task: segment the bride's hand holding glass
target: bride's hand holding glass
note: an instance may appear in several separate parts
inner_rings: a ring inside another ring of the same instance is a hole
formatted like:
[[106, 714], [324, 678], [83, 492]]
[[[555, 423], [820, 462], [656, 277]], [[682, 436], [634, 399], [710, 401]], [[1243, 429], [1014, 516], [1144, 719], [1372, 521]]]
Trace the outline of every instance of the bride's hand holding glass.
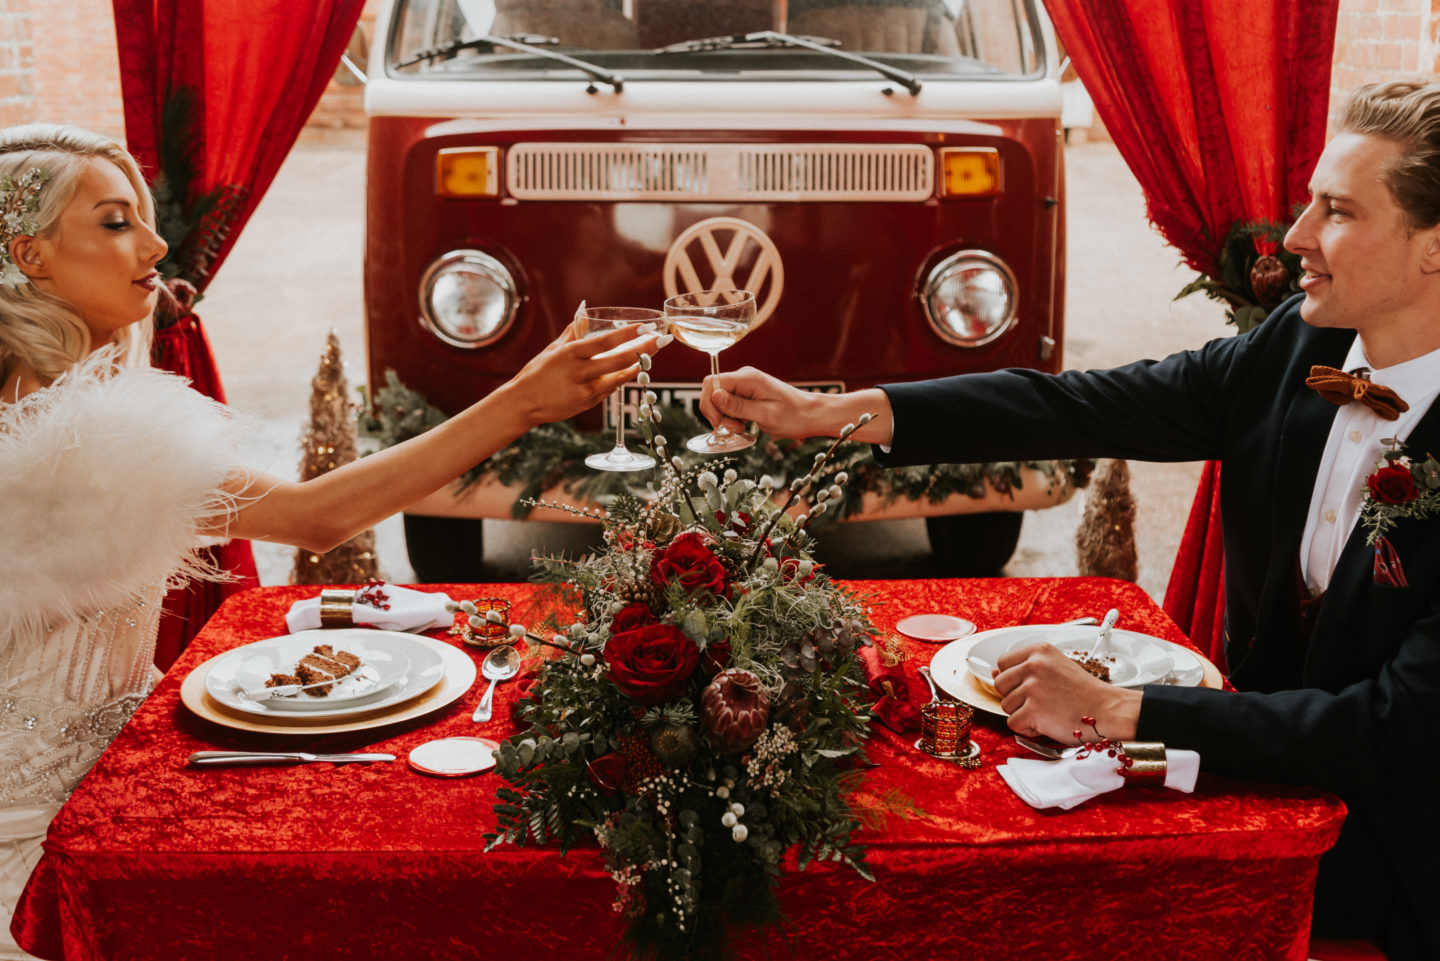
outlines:
[[558, 338], [536, 355], [508, 382], [496, 391], [506, 394], [508, 402], [517, 405], [529, 427], [570, 418], [593, 406], [597, 400], [633, 380], [640, 369], [640, 353], [654, 354], [669, 340], [656, 332], [623, 327], [597, 331], [587, 336], [588, 326], [577, 317]]
[[[583, 301], [576, 312], [573, 326], [587, 342], [598, 341], [601, 336], [613, 337], [617, 331], [629, 337], [621, 336], [620, 344], [658, 328], [665, 317], [661, 312], [653, 309], [626, 307], [588, 307]], [[623, 381], [615, 387], [613, 400], [615, 427], [615, 446], [609, 451], [586, 456], [586, 464], [594, 469], [613, 471], [631, 471], [647, 469], [655, 466], [656, 460], [649, 455], [628, 450], [624, 442], [624, 424]]]

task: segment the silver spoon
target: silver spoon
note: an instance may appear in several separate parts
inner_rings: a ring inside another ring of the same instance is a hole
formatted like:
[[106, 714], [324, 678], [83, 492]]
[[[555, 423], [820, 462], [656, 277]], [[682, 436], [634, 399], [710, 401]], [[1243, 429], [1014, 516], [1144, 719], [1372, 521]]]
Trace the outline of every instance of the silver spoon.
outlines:
[[518, 653], [513, 646], [508, 644], [496, 648], [490, 652], [482, 663], [481, 674], [491, 682], [472, 717], [474, 722], [488, 722], [492, 716], [493, 695], [498, 682], [512, 678], [519, 672], [520, 660]]
[[1090, 652], [1092, 656], [1099, 652], [1108, 653], [1111, 631], [1119, 616], [1118, 609], [1110, 609], [1104, 617], [1100, 625], [1097, 638]]
[[937, 687], [933, 680], [930, 669], [928, 665], [924, 665], [918, 669], [918, 673], [923, 677], [930, 689], [932, 696], [931, 703], [939, 701], [940, 697]]

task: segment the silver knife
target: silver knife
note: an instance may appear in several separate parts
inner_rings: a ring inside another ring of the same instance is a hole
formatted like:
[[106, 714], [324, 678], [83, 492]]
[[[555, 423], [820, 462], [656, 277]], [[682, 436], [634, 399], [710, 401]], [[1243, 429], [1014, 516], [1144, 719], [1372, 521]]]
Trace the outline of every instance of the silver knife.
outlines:
[[336, 764], [358, 762], [391, 762], [395, 760], [395, 755], [383, 753], [362, 753], [316, 754], [303, 752], [198, 751], [190, 755], [187, 760], [191, 766], [294, 764], [324, 762]]

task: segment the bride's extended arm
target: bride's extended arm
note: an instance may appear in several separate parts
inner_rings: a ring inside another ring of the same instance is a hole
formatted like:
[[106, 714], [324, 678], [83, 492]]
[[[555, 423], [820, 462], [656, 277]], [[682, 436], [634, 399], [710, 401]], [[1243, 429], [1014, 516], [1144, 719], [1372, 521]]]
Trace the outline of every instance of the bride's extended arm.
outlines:
[[636, 376], [639, 353], [656, 353], [660, 338], [652, 335], [611, 356], [594, 357], [633, 340], [636, 331], [624, 328], [581, 340], [574, 326], [535, 357], [510, 381], [456, 416], [416, 438], [302, 483], [253, 474], [236, 479], [232, 489], [242, 504], [224, 531], [226, 536], [291, 544], [322, 553], [440, 488], [536, 425], [564, 419], [591, 407], [612, 390]]

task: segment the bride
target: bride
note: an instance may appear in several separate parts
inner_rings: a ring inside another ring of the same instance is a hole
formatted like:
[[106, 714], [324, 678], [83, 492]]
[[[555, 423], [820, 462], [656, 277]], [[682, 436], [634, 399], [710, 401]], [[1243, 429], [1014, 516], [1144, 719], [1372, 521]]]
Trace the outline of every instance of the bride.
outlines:
[[154, 207], [135, 160], [113, 142], [73, 127], [44, 125], [0, 130], [0, 720], [0, 958], [26, 957], [10, 939], [9, 924], [21, 889], [37, 861], [46, 827], [66, 798], [154, 685], [152, 660], [161, 596], [167, 584], [184, 575], [219, 576], [201, 564], [194, 549], [228, 536], [275, 541], [324, 552], [447, 483], [535, 425], [574, 416], [635, 376], [640, 351], [654, 352], [665, 341], [653, 334], [614, 354], [595, 357], [632, 340], [624, 328], [581, 341], [573, 325], [503, 386], [459, 415], [420, 437], [301, 484], [264, 476], [236, 463], [234, 422], [225, 409], [189, 389], [182, 379], [148, 368], [152, 316], [163, 288], [155, 267], [167, 250], [154, 228]]

